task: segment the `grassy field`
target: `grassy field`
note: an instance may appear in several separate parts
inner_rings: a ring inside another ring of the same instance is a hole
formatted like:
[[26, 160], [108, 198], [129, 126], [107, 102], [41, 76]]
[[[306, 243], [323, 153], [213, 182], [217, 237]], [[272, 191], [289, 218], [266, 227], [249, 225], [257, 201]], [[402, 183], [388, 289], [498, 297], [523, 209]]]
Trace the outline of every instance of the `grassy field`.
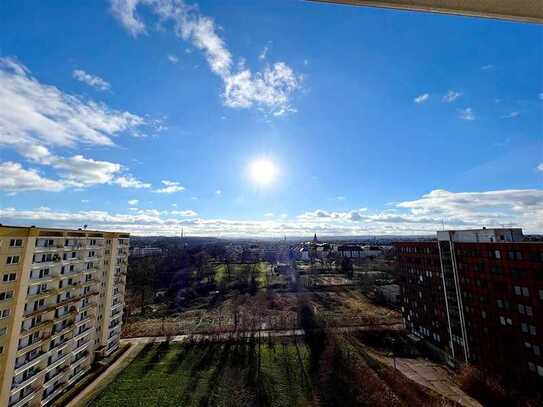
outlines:
[[308, 353], [306, 346], [292, 343], [286, 344], [261, 344], [259, 353], [257, 344], [240, 343], [236, 344], [183, 345], [162, 343], [147, 345], [137, 358], [92, 402], [90, 406], [195, 406], [207, 405], [228, 406], [244, 406], [257, 404], [275, 406], [309, 405], [308, 398], [311, 393], [309, 381], [304, 375], [307, 369]]

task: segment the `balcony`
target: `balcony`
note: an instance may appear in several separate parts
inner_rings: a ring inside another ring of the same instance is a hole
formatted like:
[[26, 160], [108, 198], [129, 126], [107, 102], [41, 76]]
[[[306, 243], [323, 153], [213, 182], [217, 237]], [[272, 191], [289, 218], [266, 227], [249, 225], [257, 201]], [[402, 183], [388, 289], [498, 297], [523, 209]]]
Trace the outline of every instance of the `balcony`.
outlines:
[[40, 388], [38, 386], [34, 387], [30, 386], [28, 387], [23, 392], [21, 397], [20, 395], [18, 400], [16, 400], [10, 401], [8, 405], [10, 407], [20, 407], [24, 406], [29, 402], [35, 398], [39, 393]]
[[63, 391], [67, 384], [63, 382], [51, 392], [47, 393], [44, 393], [44, 397], [43, 397], [41, 402], [41, 406], [45, 406], [46, 405], [52, 400], [60, 393]]
[[16, 352], [17, 357], [21, 356], [26, 353], [37, 348], [42, 345], [44, 337], [42, 336], [35, 340], [26, 344], [21, 347], [20, 344], [17, 350], [17, 354]]
[[69, 366], [66, 365], [59, 368], [57, 370], [52, 376], [48, 377], [49, 372], [45, 375], [44, 381], [43, 388], [47, 388], [52, 382], [62, 377], [64, 377], [64, 373], [68, 370]]
[[46, 327], [52, 324], [54, 322], [51, 320], [44, 320], [30, 325], [29, 327], [25, 327], [23, 323], [23, 325], [21, 329], [21, 334], [26, 335], [31, 333], [43, 327]]
[[61, 243], [58, 244], [48, 245], [43, 246], [39, 245], [34, 247], [34, 253], [42, 253], [55, 252], [64, 249], [64, 245]]
[[23, 380], [18, 381], [14, 379], [11, 386], [11, 394], [15, 393], [22, 388], [23, 388], [29, 385], [34, 382], [42, 375], [43, 371], [44, 370], [36, 370], [33, 375]]
[[67, 346], [73, 339], [74, 338], [70, 338], [66, 340], [57, 344], [52, 348], [50, 348], [48, 352], [57, 351]]
[[73, 338], [74, 340], [78, 340], [82, 338], [91, 333], [94, 329], [94, 327], [87, 327], [86, 329], [80, 332], [75, 334]]
[[82, 377], [89, 369], [84, 369], [73, 375], [68, 379], [68, 385], [74, 383]]
[[[27, 300], [30, 301], [34, 301], [48, 296], [53, 294], [54, 293], [54, 289], [50, 288], [47, 289], [42, 291], [27, 295]], [[39, 282], [42, 283], [44, 282]]]
[[43, 305], [31, 311], [25, 311], [23, 315], [25, 319], [26, 318], [31, 317], [39, 314], [48, 311], [50, 307], [46, 304]]
[[72, 355], [73, 355], [73, 352], [70, 352], [63, 355], [50, 363], [45, 369], [46, 372], [48, 372], [52, 370], [63, 363], [64, 362]]
[[72, 355], [82, 351], [86, 349], [92, 341], [88, 340], [82, 344], [71, 352]]
[[14, 377], [15, 376], [21, 373], [25, 370], [40, 363], [43, 358], [44, 355], [46, 355], [46, 352], [42, 352], [40, 351], [34, 356], [30, 358], [29, 359], [15, 365], [14, 373]]

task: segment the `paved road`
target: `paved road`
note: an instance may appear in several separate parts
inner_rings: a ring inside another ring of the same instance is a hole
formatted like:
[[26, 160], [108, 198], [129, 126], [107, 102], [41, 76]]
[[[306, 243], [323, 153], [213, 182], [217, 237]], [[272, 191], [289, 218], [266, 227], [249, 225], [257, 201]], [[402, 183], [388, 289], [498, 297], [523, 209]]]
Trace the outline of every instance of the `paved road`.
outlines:
[[[189, 340], [206, 340], [219, 342], [231, 339], [249, 338], [260, 334], [260, 337], [264, 339], [270, 337], [274, 338], [300, 336], [305, 336], [305, 330], [301, 329], [296, 329], [292, 330], [268, 330], [220, 333], [191, 334], [168, 337], [164, 336], [156, 337], [138, 337], [121, 339], [121, 344], [128, 343], [139, 343], [162, 342], [166, 341], [175, 342], [183, 342]], [[381, 325], [365, 325], [345, 327], [331, 327], [327, 329], [337, 332], [349, 332], [380, 329], [381, 330], [401, 330], [404, 328], [403, 324], [385, 324]]]
[[[395, 360], [397, 369], [405, 376], [411, 380], [424, 386], [449, 399], [467, 407], [483, 407], [480, 403], [468, 395], [462, 390], [458, 386], [453, 380], [451, 375], [447, 369], [441, 365], [424, 359], [400, 358], [396, 357]], [[392, 367], [394, 366], [394, 362], [393, 358], [371, 352], [372, 355], [382, 362]]]

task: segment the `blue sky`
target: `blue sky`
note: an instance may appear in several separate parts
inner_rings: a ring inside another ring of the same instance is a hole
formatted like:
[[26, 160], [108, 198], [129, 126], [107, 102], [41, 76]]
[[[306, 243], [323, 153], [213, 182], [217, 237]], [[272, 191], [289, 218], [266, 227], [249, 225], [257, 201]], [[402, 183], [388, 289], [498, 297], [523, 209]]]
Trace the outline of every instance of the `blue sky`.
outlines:
[[[182, 226], [188, 233], [213, 236], [305, 234], [409, 234], [433, 232], [445, 222], [448, 227], [519, 225], [531, 232], [543, 232], [543, 27], [532, 24], [290, 1], [227, 1], [128, 0], [47, 3], [7, 0], [0, 5], [0, 172], [0, 223], [32, 224], [126, 230], [139, 234], [177, 234]], [[262, 158], [274, 163], [277, 175], [270, 184], [255, 183], [248, 174], [251, 163]]]

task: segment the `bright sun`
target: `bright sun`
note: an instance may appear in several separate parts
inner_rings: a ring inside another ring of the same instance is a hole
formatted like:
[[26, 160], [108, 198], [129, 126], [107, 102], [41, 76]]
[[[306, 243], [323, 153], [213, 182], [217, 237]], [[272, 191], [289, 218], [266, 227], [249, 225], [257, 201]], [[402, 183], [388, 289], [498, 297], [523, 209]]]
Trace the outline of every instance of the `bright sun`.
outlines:
[[249, 174], [253, 182], [257, 184], [264, 185], [271, 183], [274, 179], [277, 173], [277, 170], [273, 162], [267, 159], [258, 159], [250, 163]]

